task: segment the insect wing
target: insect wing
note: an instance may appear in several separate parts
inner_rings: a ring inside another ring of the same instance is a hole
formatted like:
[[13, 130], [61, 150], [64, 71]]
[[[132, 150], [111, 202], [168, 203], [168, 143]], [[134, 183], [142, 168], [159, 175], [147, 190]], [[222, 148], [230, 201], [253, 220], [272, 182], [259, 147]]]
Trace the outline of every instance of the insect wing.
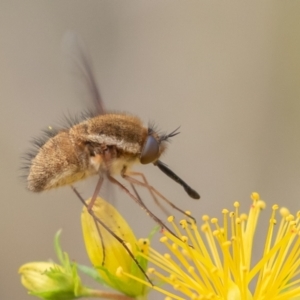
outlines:
[[95, 117], [95, 115], [104, 114], [105, 112], [104, 104], [103, 103], [100, 92], [99, 87], [96, 82], [90, 56], [84, 43], [76, 33], [72, 32], [67, 32], [64, 37], [62, 45], [63, 51], [68, 59], [70, 63], [70, 67], [72, 71], [80, 81], [84, 83], [88, 91], [92, 106], [92, 113]]

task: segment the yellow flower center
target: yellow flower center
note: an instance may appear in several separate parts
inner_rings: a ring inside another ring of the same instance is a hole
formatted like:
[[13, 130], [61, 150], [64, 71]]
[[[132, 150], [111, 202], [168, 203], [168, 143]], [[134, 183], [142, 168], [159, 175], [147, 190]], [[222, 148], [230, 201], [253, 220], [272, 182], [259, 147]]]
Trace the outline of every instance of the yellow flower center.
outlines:
[[[202, 217], [203, 223], [200, 229], [191, 218], [187, 220], [179, 221], [179, 227], [172, 216], [168, 220], [177, 236], [175, 236], [164, 230], [164, 235], [160, 240], [169, 251], [163, 255], [150, 247], [149, 254], [143, 254], [155, 267], [148, 270], [159, 283], [154, 288], [160, 291], [172, 299], [228, 299], [232, 300], [249, 299], [257, 300], [270, 299], [282, 300], [300, 296], [300, 286], [297, 277], [300, 271], [300, 251], [299, 224], [300, 212], [296, 217], [291, 215], [288, 210], [284, 208], [280, 209], [281, 221], [277, 226], [278, 205], [273, 205], [272, 211], [262, 256], [258, 262], [253, 265], [252, 258], [252, 251], [254, 244], [254, 237], [257, 227], [260, 214], [265, 205], [256, 192], [251, 195], [252, 204], [248, 215], [240, 213], [240, 204], [235, 201], [233, 211], [223, 210], [223, 216], [222, 225], [217, 218], [210, 218], [206, 215]], [[177, 293], [171, 293], [159, 287], [161, 283], [170, 284]], [[252, 281], [256, 282], [251, 294], [249, 286]], [[130, 276], [127, 272], [122, 275]], [[182, 294], [183, 298], [175, 294]], [[275, 225], [279, 228], [275, 231]]]

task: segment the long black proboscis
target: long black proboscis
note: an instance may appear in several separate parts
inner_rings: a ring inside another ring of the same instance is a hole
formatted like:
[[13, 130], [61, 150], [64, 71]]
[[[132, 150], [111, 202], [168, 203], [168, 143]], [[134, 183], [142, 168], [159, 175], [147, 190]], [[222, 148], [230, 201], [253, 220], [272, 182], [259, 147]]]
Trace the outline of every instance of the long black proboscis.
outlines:
[[194, 199], [200, 199], [200, 195], [193, 189], [187, 184], [171, 170], [163, 163], [161, 161], [157, 160], [154, 164], [155, 165], [164, 173], [169, 177], [175, 181], [182, 186], [189, 196]]

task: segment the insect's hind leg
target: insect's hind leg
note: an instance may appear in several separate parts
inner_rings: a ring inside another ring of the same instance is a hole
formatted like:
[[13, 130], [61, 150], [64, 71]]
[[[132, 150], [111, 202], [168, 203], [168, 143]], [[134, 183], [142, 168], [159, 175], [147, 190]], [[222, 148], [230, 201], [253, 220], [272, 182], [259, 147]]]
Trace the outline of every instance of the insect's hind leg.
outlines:
[[[102, 264], [104, 264], [105, 258], [105, 250], [104, 243], [100, 229], [98, 225], [100, 224], [106, 230], [122, 245], [133, 260], [137, 266], [151, 285], [154, 286], [152, 282], [148, 276], [134, 256], [126, 244], [126, 242], [116, 234], [103, 222], [96, 216], [92, 208], [89, 211], [88, 208], [89, 206], [85, 201], [77, 190], [76, 188], [71, 185], [71, 188], [82, 203], [87, 209], [89, 213], [93, 219], [95, 223], [97, 230], [102, 241], [103, 260]], [[92, 203], [95, 203], [95, 199], [94, 202]]]
[[[89, 207], [91, 203], [94, 205], [96, 198], [93, 201], [93, 197], [91, 200], [89, 204], [87, 204], [75, 187], [71, 185], [71, 187], [73, 191], [82, 203], [87, 209], [87, 210], [93, 219], [98, 233], [100, 238], [102, 242], [102, 251], [103, 253], [102, 266], [104, 265], [106, 253], [105, 248], [104, 240], [103, 240], [101, 231], [98, 225], [100, 225], [97, 223], [99, 223], [97, 219], [98, 219], [94, 214], [93, 210], [92, 212], [92, 206], [90, 209]], [[101, 220], [99, 220], [101, 225]]]
[[[101, 176], [99, 176], [99, 178], [97, 182], [97, 184], [92, 197], [90, 202], [87, 207], [87, 210], [90, 212], [91, 211], [94, 204], [99, 194], [103, 181], [103, 177]], [[74, 190], [73, 186], [72, 189]]]

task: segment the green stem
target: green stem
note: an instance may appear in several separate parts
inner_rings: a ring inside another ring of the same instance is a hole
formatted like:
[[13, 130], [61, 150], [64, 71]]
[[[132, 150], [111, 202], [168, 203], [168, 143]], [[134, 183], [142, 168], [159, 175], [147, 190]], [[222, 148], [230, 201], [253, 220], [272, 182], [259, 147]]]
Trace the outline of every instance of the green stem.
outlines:
[[[104, 299], [121, 300], [134, 300], [134, 298], [120, 294], [112, 293], [113, 292], [108, 292], [97, 290], [90, 290], [89, 288], [87, 295], [86, 293], [85, 297], [92, 297]], [[142, 300], [144, 299], [140, 299], [138, 300]]]

